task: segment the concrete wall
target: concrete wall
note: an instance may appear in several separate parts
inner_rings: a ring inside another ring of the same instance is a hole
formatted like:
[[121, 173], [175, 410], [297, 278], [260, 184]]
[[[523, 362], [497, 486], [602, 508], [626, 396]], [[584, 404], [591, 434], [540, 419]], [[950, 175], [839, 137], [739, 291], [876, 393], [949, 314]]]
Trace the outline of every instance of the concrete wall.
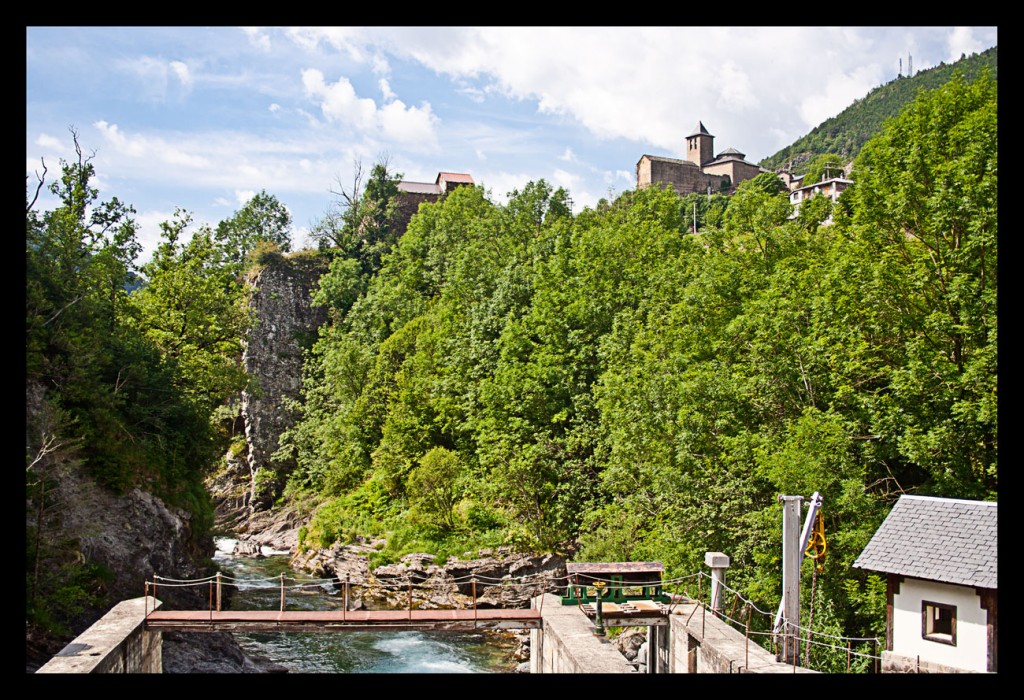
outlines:
[[533, 607], [540, 607], [542, 611], [543, 625], [541, 630], [531, 630], [531, 646], [530, 673], [636, 673], [635, 669], [607, 638], [595, 635], [593, 622], [574, 605], [562, 605], [560, 597], [552, 594], [545, 594], [533, 601]]
[[775, 655], [763, 648], [755, 640], [748, 640], [745, 634], [711, 614], [703, 607], [696, 603], [676, 605], [670, 618], [668, 673], [817, 673], [811, 670], [776, 661]]
[[160, 607], [161, 602], [151, 596], [121, 602], [67, 646], [52, 659], [36, 671], [36, 673], [162, 673], [162, 633], [150, 632], [144, 629], [145, 613]]
[[[648, 627], [649, 673], [817, 673], [811, 670], [776, 661], [774, 655], [730, 625], [711, 614], [706, 614], [703, 607], [696, 603], [676, 605], [666, 627]], [[542, 609], [543, 629], [531, 631], [530, 673], [629, 673], [637, 671], [607, 638], [594, 635], [594, 623], [575, 606], [562, 606], [558, 596], [548, 594], [535, 600], [533, 605]]]

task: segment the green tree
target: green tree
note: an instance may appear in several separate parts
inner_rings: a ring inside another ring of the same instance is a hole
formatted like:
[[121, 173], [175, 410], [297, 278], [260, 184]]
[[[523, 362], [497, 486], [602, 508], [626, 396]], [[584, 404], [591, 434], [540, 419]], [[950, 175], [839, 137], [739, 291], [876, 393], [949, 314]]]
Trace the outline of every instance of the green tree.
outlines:
[[151, 260], [141, 268], [146, 283], [131, 296], [136, 326], [142, 337], [159, 349], [166, 361], [173, 364], [180, 376], [178, 387], [186, 395], [192, 397], [207, 415], [230, 396], [245, 387], [246, 376], [240, 362], [243, 339], [251, 321], [246, 286], [236, 275], [230, 256], [226, 260], [224, 250], [215, 244], [212, 232], [206, 226], [194, 231], [188, 240], [182, 240], [191, 222], [190, 213], [178, 210], [173, 220], [161, 224], [161, 241]]
[[875, 345], [891, 363], [888, 401], [877, 409], [878, 433], [891, 435], [907, 459], [927, 469], [932, 479], [927, 489], [939, 495], [990, 499], [997, 493], [997, 293], [998, 165], [997, 93], [995, 81], [984, 75], [969, 84], [958, 76], [939, 89], [924, 93], [904, 112], [887, 124], [883, 134], [865, 146], [854, 166], [852, 192], [848, 191], [849, 225], [858, 242], [852, 252], [874, 262], [871, 270], [846, 276], [861, 283], [862, 295], [868, 295], [875, 315], [888, 321], [884, 344]]
[[370, 275], [380, 269], [383, 256], [389, 252], [396, 243], [401, 232], [396, 220], [397, 210], [398, 184], [404, 176], [391, 170], [388, 158], [382, 156], [372, 167], [364, 182], [363, 164], [357, 160], [353, 167], [353, 181], [351, 187], [342, 186], [336, 193], [340, 200], [313, 228], [311, 235], [322, 249], [336, 249], [346, 256], [359, 260], [365, 275]]
[[412, 507], [417, 515], [444, 532], [454, 531], [458, 524], [456, 508], [462, 497], [461, 479], [464, 468], [457, 454], [442, 447], [434, 447], [421, 458], [419, 465], [409, 473], [407, 489]]
[[273, 195], [263, 190], [256, 194], [230, 218], [220, 222], [216, 228], [215, 241], [225, 249], [225, 262], [240, 268], [248, 255], [262, 240], [271, 243], [284, 252], [289, 252], [291, 248], [291, 233], [292, 217], [286, 207]]
[[837, 154], [826, 153], [815, 156], [806, 164], [801, 185], [804, 186], [821, 182], [827, 179], [843, 176], [845, 167], [850, 161]]
[[[27, 198], [26, 273], [26, 354], [27, 440], [26, 501], [35, 511], [26, 542], [27, 620], [55, 630], [81, 629], [94, 607], [113, 603], [106, 569], [77, 550], [75, 524], [62, 521], [61, 503], [55, 500], [55, 484], [71, 473], [118, 493], [139, 485], [172, 505], [190, 510], [193, 533], [201, 539], [212, 523], [212, 506], [201, 479], [218, 454], [207, 412], [186, 394], [178, 363], [171, 362], [138, 331], [136, 299], [144, 280], [137, 275], [134, 260], [139, 251], [131, 208], [113, 199], [100, 203], [98, 190], [91, 184], [95, 170], [73, 131], [77, 160], [62, 163], [60, 178], [48, 185], [60, 203], [52, 210], [39, 213], [33, 208], [37, 197]], [[36, 189], [45, 186], [45, 169]]]

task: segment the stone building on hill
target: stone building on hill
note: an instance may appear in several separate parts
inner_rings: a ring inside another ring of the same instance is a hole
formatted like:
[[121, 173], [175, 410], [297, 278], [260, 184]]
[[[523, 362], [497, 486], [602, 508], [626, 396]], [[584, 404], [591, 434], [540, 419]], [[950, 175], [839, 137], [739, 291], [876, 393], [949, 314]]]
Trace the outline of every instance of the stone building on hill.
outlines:
[[710, 192], [715, 193], [732, 194], [738, 184], [765, 172], [772, 172], [755, 164], [747, 162], [743, 153], [734, 148], [727, 148], [716, 156], [714, 152], [714, 136], [709, 133], [702, 123], [698, 122], [692, 133], [687, 137], [686, 160], [647, 155], [641, 157], [636, 166], [638, 189], [655, 184], [669, 184], [681, 195]]
[[473, 179], [469, 174], [448, 172], [441, 171], [433, 183], [406, 181], [400, 181], [397, 185], [399, 192], [396, 204], [396, 222], [400, 230], [404, 231], [412, 217], [418, 211], [419, 205], [423, 202], [435, 202], [443, 195], [460, 186], [475, 184]]

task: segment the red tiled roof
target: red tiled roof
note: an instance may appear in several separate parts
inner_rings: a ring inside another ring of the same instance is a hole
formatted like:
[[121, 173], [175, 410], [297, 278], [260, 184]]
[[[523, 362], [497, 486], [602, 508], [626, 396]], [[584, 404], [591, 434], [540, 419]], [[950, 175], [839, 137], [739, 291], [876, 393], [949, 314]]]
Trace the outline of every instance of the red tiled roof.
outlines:
[[459, 182], [463, 183], [474, 184], [474, 181], [469, 174], [462, 173], [446, 172], [443, 171], [439, 173], [435, 182], [439, 182], [442, 178], [448, 182]]

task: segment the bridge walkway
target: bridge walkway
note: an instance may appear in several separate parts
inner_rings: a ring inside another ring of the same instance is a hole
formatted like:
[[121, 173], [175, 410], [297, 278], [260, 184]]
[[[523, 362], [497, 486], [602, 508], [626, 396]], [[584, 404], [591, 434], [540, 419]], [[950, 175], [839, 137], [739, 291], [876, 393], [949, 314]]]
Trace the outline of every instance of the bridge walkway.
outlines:
[[433, 609], [320, 611], [268, 610], [222, 611], [213, 610], [199, 611], [158, 609], [148, 613], [144, 619], [147, 630], [200, 632], [219, 631], [266, 631], [319, 632], [394, 629], [409, 630], [442, 630], [469, 631], [481, 629], [541, 629], [541, 609]]

